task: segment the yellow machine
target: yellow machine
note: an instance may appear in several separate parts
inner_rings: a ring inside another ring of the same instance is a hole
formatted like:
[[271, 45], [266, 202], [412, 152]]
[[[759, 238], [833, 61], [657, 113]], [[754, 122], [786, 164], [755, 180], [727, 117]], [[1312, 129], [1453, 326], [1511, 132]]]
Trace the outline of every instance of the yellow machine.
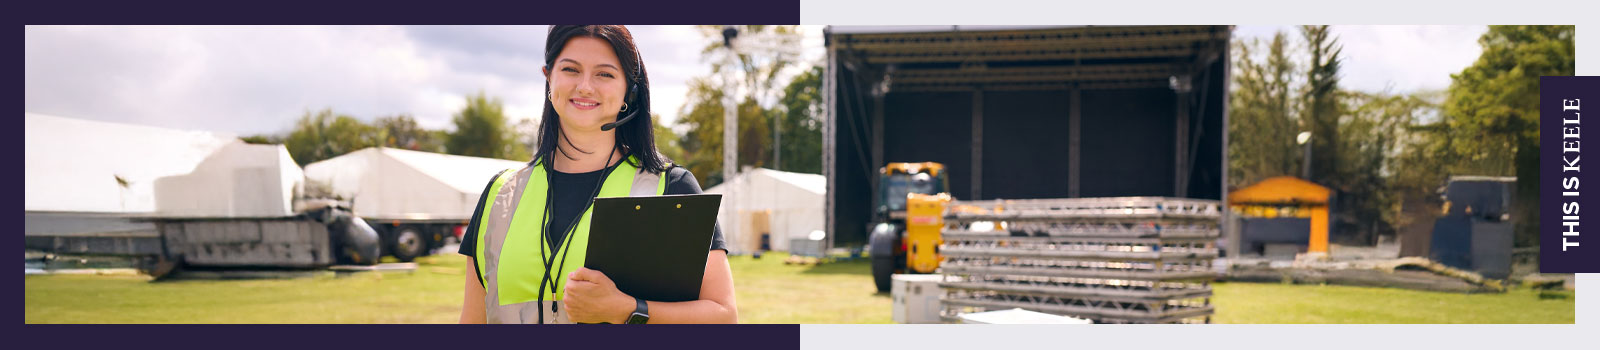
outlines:
[[910, 272], [921, 273], [935, 273], [942, 258], [938, 247], [943, 243], [941, 232], [944, 225], [944, 208], [951, 199], [947, 193], [941, 193], [934, 195], [912, 193], [907, 195], [907, 212], [905, 240], [907, 246], [906, 263]]
[[890, 276], [895, 273], [931, 273], [937, 270], [940, 259], [938, 247], [942, 242], [940, 238], [945, 203], [949, 202], [947, 175], [942, 164], [933, 162], [916, 163], [891, 163], [880, 169], [878, 194], [879, 199], [870, 239], [873, 276], [879, 291], [887, 292], [890, 288]]

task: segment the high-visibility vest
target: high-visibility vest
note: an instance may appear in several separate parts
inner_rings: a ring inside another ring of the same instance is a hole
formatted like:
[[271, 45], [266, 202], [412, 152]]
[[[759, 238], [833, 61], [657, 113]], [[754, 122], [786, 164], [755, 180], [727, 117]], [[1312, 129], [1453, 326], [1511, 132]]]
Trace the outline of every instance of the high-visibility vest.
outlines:
[[[584, 266], [592, 207], [585, 209], [562, 253], [551, 267], [546, 267], [540, 259], [540, 250], [543, 245], [546, 256], [553, 253], [546, 241], [541, 220], [544, 213], [548, 187], [546, 171], [540, 162], [517, 169], [506, 171], [496, 177], [484, 202], [478, 230], [475, 255], [479, 260], [479, 276], [485, 284], [486, 322], [491, 323], [539, 323], [539, 287], [547, 268], [553, 269], [550, 277], [556, 288], [545, 287], [543, 301], [544, 322], [549, 323], [572, 323], [564, 312], [557, 312], [555, 302], [563, 299], [567, 273]], [[661, 175], [638, 169], [624, 160], [604, 180], [598, 197], [633, 197], [662, 195], [666, 187]], [[591, 187], [564, 190], [592, 191]]]

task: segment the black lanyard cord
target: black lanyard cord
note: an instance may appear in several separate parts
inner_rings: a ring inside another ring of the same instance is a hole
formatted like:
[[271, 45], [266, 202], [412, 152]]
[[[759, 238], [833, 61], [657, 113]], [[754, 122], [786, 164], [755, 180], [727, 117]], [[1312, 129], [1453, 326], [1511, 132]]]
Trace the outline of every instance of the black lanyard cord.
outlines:
[[[549, 256], [545, 255], [545, 241], [549, 239], [552, 230], [550, 226], [552, 222], [550, 215], [552, 211], [554, 195], [553, 164], [547, 164], [546, 179], [547, 188], [546, 201], [541, 220], [544, 226], [540, 247], [541, 260], [544, 272], [541, 281], [537, 299], [539, 303], [539, 323], [544, 324], [543, 298], [547, 285], [553, 292], [557, 287], [557, 280], [553, 279], [550, 267], [560, 260], [560, 264], [557, 270], [555, 278], [560, 278], [559, 274], [564, 271], [567, 253], [570, 252], [569, 246], [576, 229], [577, 225], [597, 197], [609, 175], [615, 170], [617, 166], [607, 166], [602, 173], [600, 179], [580, 212], [572, 219], [564, 230], [565, 232]], [[609, 165], [617, 148], [615, 143], [612, 150], [608, 154], [605, 164]]]

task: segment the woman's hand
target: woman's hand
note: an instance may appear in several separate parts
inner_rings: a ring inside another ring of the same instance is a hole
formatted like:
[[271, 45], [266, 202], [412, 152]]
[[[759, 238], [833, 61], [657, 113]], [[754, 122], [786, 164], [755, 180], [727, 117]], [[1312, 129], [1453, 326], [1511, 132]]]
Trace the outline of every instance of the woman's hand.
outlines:
[[561, 304], [571, 321], [579, 323], [605, 323], [620, 324], [625, 323], [628, 317], [636, 307], [635, 299], [617, 289], [613, 281], [599, 271], [580, 267], [579, 269], [569, 274], [565, 289], [564, 300]]

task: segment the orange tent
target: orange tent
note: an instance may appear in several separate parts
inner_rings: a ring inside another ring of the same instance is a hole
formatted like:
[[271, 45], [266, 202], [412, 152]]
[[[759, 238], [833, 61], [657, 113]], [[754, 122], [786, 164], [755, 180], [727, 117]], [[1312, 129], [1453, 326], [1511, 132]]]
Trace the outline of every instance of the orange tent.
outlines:
[[1310, 235], [1307, 251], [1326, 253], [1328, 249], [1328, 230], [1329, 224], [1328, 202], [1332, 192], [1328, 188], [1292, 176], [1279, 176], [1266, 179], [1247, 187], [1229, 193], [1229, 205], [1236, 207], [1261, 206], [1274, 207], [1292, 206], [1307, 214], [1310, 219]]

